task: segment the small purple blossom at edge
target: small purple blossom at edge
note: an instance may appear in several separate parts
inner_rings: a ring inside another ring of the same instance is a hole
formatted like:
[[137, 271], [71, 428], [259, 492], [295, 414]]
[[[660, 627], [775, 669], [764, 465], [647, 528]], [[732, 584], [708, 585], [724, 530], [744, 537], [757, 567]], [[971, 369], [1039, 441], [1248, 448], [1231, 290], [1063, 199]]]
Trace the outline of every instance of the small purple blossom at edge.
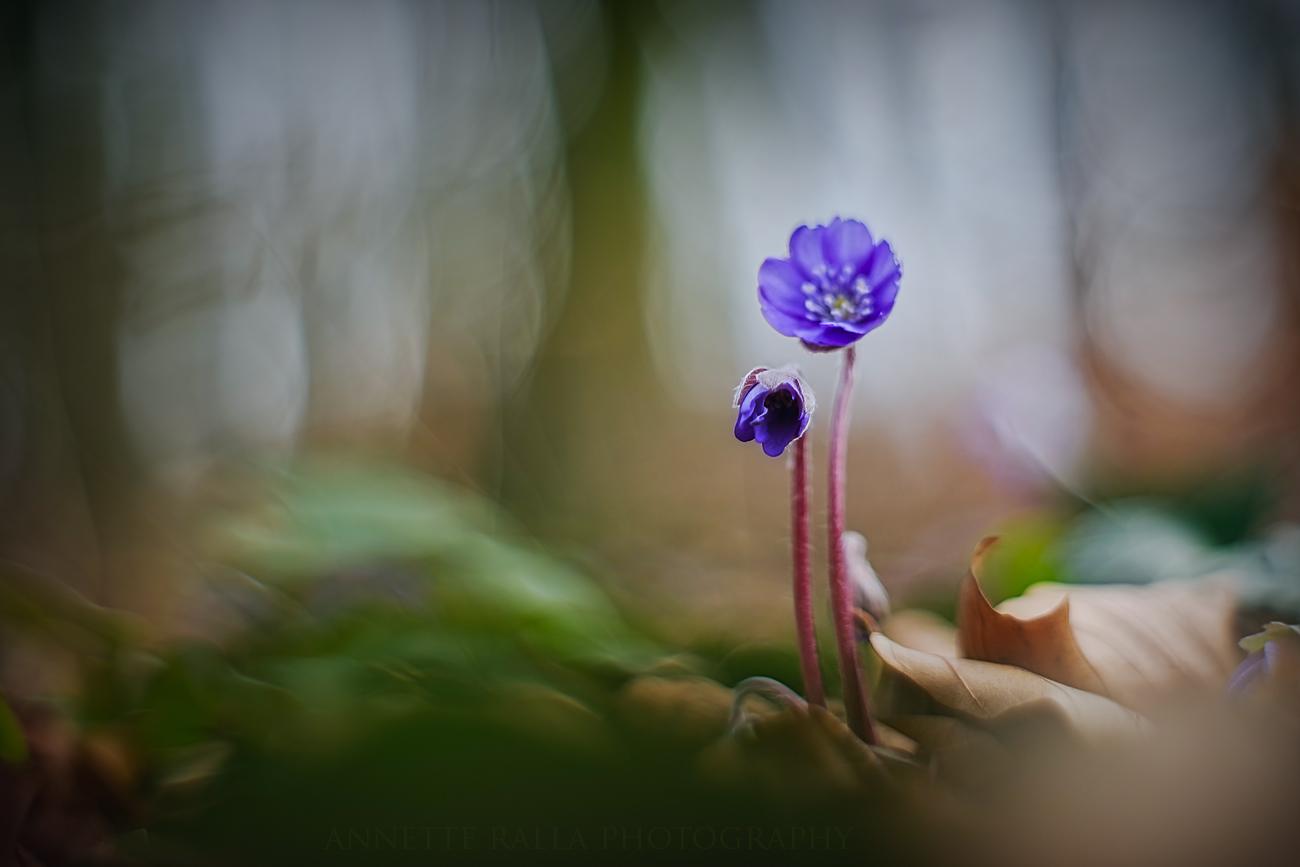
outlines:
[[1239, 646], [1250, 652], [1234, 672], [1227, 683], [1226, 692], [1230, 695], [1244, 695], [1257, 684], [1267, 679], [1278, 663], [1278, 659], [1282, 652], [1282, 642], [1300, 642], [1300, 627], [1288, 625], [1280, 622], [1271, 622], [1265, 625], [1263, 632], [1248, 636], [1240, 640]]
[[739, 410], [735, 427], [735, 437], [742, 442], [758, 441], [763, 447], [764, 453], [771, 457], [780, 456], [791, 442], [803, 434], [809, 425], [815, 406], [813, 393], [796, 369], [789, 367], [771, 369], [760, 367], [750, 371], [735, 390], [733, 406]]

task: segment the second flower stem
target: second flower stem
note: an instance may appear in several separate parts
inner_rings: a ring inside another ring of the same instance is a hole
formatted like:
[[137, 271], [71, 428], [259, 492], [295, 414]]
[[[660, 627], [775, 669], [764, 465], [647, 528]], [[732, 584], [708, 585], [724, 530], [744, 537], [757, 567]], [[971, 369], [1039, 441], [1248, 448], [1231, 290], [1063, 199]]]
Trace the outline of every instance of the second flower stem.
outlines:
[[806, 435], [795, 440], [794, 464], [792, 474], [792, 536], [794, 577], [793, 590], [799, 654], [806, 698], [810, 704], [826, 708], [825, 695], [821, 677], [815, 635], [811, 574], [812, 570], [809, 507], [809, 461]]
[[829, 452], [828, 518], [829, 542], [829, 574], [833, 620], [846, 714], [850, 729], [868, 744], [876, 744], [878, 740], [870, 705], [870, 697], [864, 686], [859, 662], [853, 613], [853, 599], [842, 543], [845, 521], [845, 490], [847, 441], [854, 374], [855, 348], [850, 345], [845, 349], [840, 379], [832, 411]]

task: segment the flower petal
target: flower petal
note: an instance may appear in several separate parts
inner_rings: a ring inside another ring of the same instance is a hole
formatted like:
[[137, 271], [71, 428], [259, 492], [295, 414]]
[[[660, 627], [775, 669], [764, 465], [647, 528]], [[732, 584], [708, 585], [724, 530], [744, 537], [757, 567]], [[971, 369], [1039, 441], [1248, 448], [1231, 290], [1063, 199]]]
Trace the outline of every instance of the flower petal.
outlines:
[[763, 445], [764, 453], [771, 457], [778, 457], [798, 434], [800, 423], [800, 417], [771, 419], [766, 425], [766, 435]]
[[790, 260], [807, 275], [814, 275], [826, 267], [823, 246], [824, 227], [814, 227], [802, 226], [795, 230], [790, 239]]
[[737, 421], [735, 427], [735, 437], [742, 442], [748, 442], [755, 439], [755, 424], [761, 421], [766, 412], [762, 402], [768, 392], [767, 389], [756, 386], [750, 388], [742, 400], [738, 412]]
[[847, 332], [859, 336], [864, 335], [876, 327], [877, 320], [881, 318], [877, 313], [860, 320], [836, 322], [830, 324]]
[[864, 268], [864, 273], [870, 286], [874, 289], [892, 280], [897, 281], [901, 274], [901, 267], [888, 241], [882, 240], [873, 250]]
[[775, 307], [792, 316], [803, 317], [806, 297], [801, 288], [806, 279], [789, 260], [767, 258], [760, 268], [758, 278], [760, 300]]
[[745, 415], [740, 415], [737, 419], [734, 430], [735, 438], [741, 442], [749, 442], [755, 440], [755, 431], [751, 421]]
[[867, 227], [857, 220], [841, 220], [837, 218], [826, 229], [823, 236], [823, 250], [826, 263], [833, 273], [837, 273], [847, 265], [851, 276], [859, 273], [875, 249], [874, 241]]
[[882, 325], [888, 319], [889, 311], [879, 313], [874, 317], [859, 324], [862, 330], [861, 336], [864, 336]]
[[837, 348], [846, 346], [860, 339], [870, 328], [858, 333], [850, 330], [846, 327], [848, 323], [834, 324], [818, 325], [808, 334], [800, 334], [800, 338], [808, 343], [818, 347]]
[[889, 315], [892, 311], [899, 288], [899, 282], [896, 278], [872, 292], [876, 315], [881, 318]]
[[791, 337], [796, 337], [811, 324], [805, 318], [792, 316], [767, 303], [763, 303], [760, 309], [765, 320], [779, 333]]

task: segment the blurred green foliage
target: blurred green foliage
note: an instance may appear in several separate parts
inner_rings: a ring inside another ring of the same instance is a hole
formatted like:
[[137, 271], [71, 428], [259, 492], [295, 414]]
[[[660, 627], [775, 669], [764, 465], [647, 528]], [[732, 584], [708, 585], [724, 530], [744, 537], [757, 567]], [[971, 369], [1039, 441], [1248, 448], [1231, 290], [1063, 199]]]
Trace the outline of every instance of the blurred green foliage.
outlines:
[[[404, 467], [316, 457], [264, 472], [214, 519], [207, 535], [210, 553], [181, 609], [185, 637], [158, 644], [128, 616], [98, 607], [28, 571], [10, 567], [0, 587], [4, 620], [72, 650], [82, 669], [82, 689], [71, 710], [85, 732], [115, 732], [140, 774], [141, 809], [125, 826], [147, 826], [148, 835], [126, 834], [121, 846], [148, 863], [191, 863], [198, 852], [218, 863], [392, 863], [392, 859], [325, 847], [332, 829], [364, 827], [557, 826], [650, 824], [787, 822], [804, 810], [858, 810], [852, 805], [775, 804], [758, 793], [721, 794], [700, 784], [696, 744], [663, 737], [623, 700], [622, 686], [637, 675], [709, 677], [723, 687], [755, 675], [800, 685], [795, 650], [783, 642], [705, 643], [686, 653], [669, 650], [633, 626], [591, 579], [534, 544], [485, 499]], [[1023, 514], [1001, 528], [1003, 540], [985, 575], [991, 597], [1012, 597], [1038, 581], [1146, 582], [1228, 572], [1236, 576], [1246, 602], [1293, 618], [1300, 610], [1300, 528], [1282, 524], [1258, 539], [1221, 547], [1185, 513], [1150, 500], [1120, 500], [1071, 515], [1050, 511]], [[12, 712], [0, 705], [0, 758], [20, 757], [26, 747]], [[889, 811], [843, 813], [844, 822], [887, 822]]]
[[[632, 628], [595, 583], [521, 537], [506, 518], [479, 497], [400, 467], [316, 459], [264, 473], [252, 494], [215, 521], [210, 534], [213, 560], [190, 596], [191, 636], [160, 646], [121, 640], [83, 658], [86, 688], [76, 711], [85, 730], [110, 730], [124, 735], [145, 774], [146, 811], [136, 819], [149, 833], [123, 835], [120, 846], [149, 863], [188, 863], [200, 853], [218, 863], [371, 863], [368, 852], [325, 850], [331, 829], [402, 826], [551, 825], [611, 826], [698, 823], [755, 824], [779, 817], [756, 795], [724, 798], [700, 786], [694, 763], [697, 747], [654, 737], [619, 702], [626, 679], [648, 670], [667, 676], [709, 674], [728, 682], [756, 673], [781, 676], [798, 671], [791, 649], [776, 645], [702, 647], [702, 654], [667, 656], [654, 641]], [[395, 858], [375, 852], [375, 864]]]
[[178, 748], [214, 736], [243, 737], [287, 749], [335, 750], [370, 726], [435, 708], [458, 712], [481, 705], [511, 685], [532, 684], [587, 694], [658, 659], [655, 643], [635, 632], [593, 582], [502, 529], [507, 522], [479, 499], [402, 468], [318, 461], [267, 475], [263, 497], [225, 516], [214, 529], [215, 551], [239, 573], [214, 568], [212, 583], [199, 588], [191, 601], [200, 617], [227, 609], [211, 642], [186, 642], [163, 653], [138, 706], [151, 747]]
[[1066, 579], [1064, 569], [1055, 546], [1067, 523], [1065, 518], [1055, 512], [1041, 511], [1019, 515], [999, 527], [1000, 542], [986, 559], [982, 586], [990, 601], [995, 604], [1005, 599], [1021, 595], [1029, 586], [1039, 582], [1058, 582]]

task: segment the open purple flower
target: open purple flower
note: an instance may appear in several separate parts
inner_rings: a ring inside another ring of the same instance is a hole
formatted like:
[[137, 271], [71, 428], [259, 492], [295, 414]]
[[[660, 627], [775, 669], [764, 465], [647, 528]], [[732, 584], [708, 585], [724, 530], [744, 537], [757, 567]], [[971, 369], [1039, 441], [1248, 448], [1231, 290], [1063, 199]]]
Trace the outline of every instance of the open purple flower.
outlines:
[[893, 309], [902, 270], [887, 240], [876, 242], [863, 222], [836, 218], [827, 226], [800, 227], [791, 235], [789, 259], [768, 258], [759, 269], [759, 295], [762, 312], [769, 324], [783, 335], [800, 338], [811, 350], [831, 350], [850, 345], [883, 323]]
[[814, 407], [814, 396], [797, 371], [792, 368], [769, 369], [760, 367], [751, 371], [737, 388], [733, 405], [739, 410], [735, 428], [735, 437], [742, 442], [756, 441], [762, 444], [764, 452], [771, 457], [780, 456], [791, 442], [803, 434], [808, 426]]

